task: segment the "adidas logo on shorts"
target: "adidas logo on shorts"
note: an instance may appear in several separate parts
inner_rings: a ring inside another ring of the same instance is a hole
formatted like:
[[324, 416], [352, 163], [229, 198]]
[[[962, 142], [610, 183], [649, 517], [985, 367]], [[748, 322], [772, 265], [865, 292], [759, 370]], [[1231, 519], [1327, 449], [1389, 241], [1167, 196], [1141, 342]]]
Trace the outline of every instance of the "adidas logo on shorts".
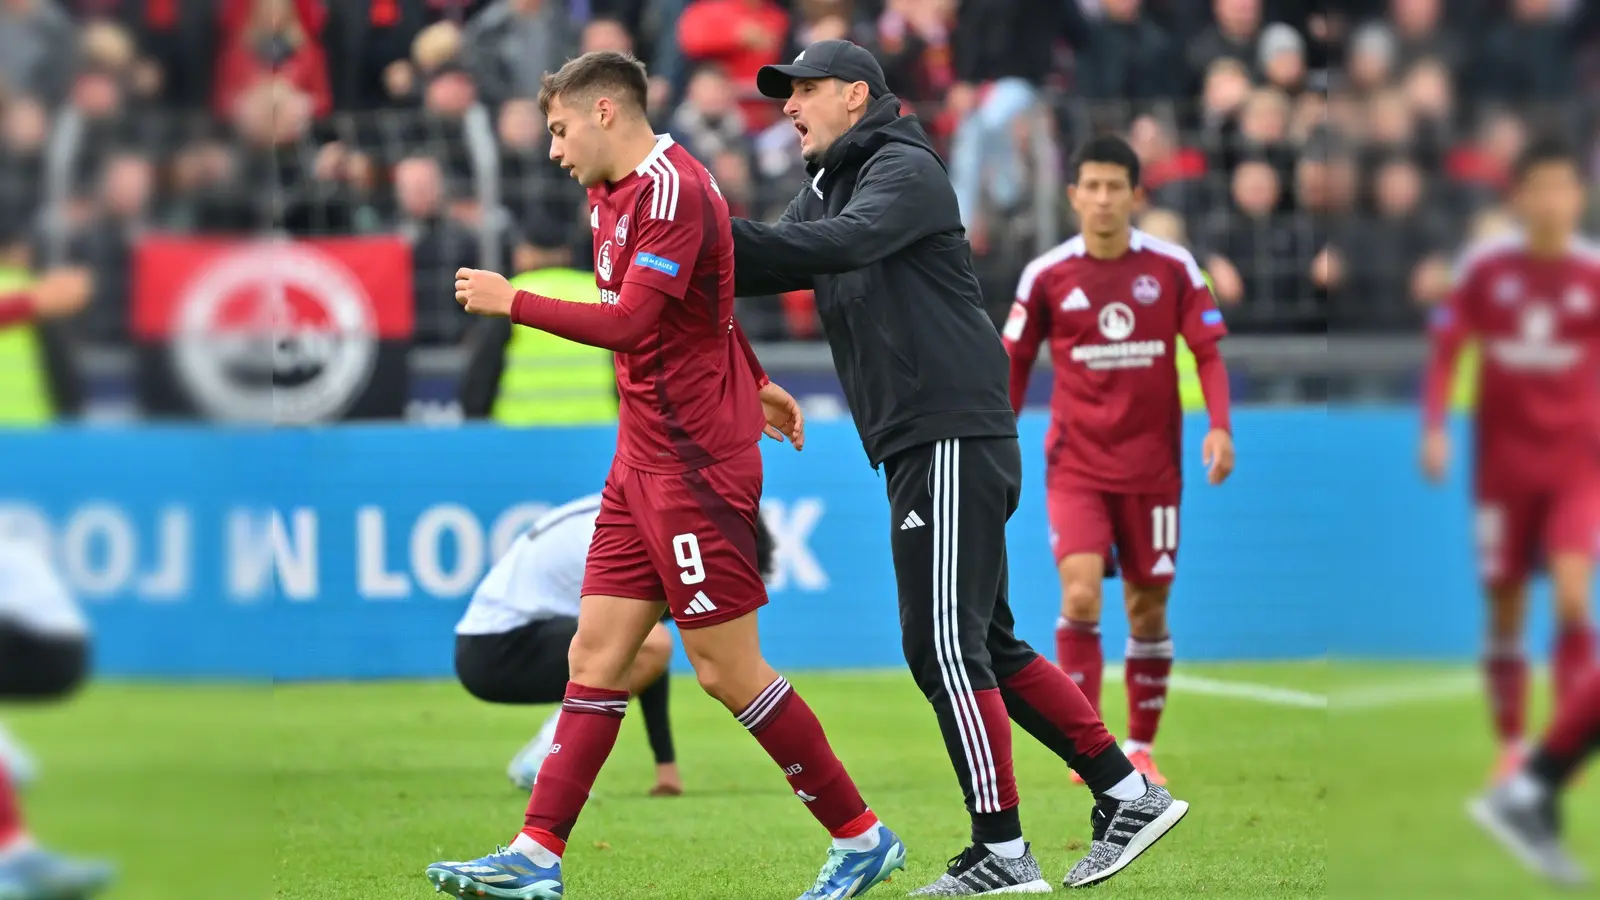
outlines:
[[907, 530], [923, 526], [925, 523], [914, 509], [906, 517], [900, 526], [900, 530]]
[[687, 606], [686, 611], [687, 615], [697, 615], [709, 613], [717, 610], [718, 608], [707, 596], [704, 591], [699, 591]]

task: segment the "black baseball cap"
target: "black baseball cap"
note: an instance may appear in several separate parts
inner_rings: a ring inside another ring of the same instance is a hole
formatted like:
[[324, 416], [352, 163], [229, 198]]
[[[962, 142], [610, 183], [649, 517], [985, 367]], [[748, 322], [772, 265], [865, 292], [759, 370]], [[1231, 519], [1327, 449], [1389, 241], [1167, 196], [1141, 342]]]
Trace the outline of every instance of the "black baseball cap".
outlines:
[[836, 78], [849, 83], [864, 82], [868, 85], [870, 96], [877, 97], [885, 95], [888, 91], [882, 68], [871, 52], [847, 40], [824, 40], [814, 42], [798, 55], [791, 64], [763, 66], [758, 72], [756, 82], [760, 93], [773, 99], [787, 99], [791, 96], [792, 80], [799, 78], [817, 79]]

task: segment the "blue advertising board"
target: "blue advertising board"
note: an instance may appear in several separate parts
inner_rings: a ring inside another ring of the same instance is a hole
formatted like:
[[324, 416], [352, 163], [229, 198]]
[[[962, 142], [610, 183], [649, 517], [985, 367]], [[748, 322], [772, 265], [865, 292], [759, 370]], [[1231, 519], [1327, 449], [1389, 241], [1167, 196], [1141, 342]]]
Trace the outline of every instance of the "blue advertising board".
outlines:
[[[542, 510], [600, 487], [615, 443], [609, 429], [522, 430], [354, 425], [306, 430], [228, 430], [189, 428], [61, 429], [0, 434], [0, 526], [40, 535], [95, 626], [99, 672], [115, 676], [298, 680], [447, 676], [452, 670], [453, 627], [485, 569]], [[1453, 658], [1477, 653], [1482, 629], [1462, 471], [1448, 488], [1425, 488], [1415, 471], [1416, 418], [1404, 410], [1341, 412], [1300, 408], [1237, 413], [1238, 472], [1225, 487], [1208, 487], [1200, 475], [1199, 444], [1206, 423], [1192, 416], [1184, 450], [1190, 477], [1181, 516], [1179, 573], [1170, 616], [1179, 655], [1186, 659], [1282, 659], [1326, 656]], [[900, 652], [886, 496], [848, 421], [815, 423], [803, 453], [767, 441], [764, 513], [779, 541], [777, 571], [762, 625], [770, 660], [786, 669], [899, 666]], [[1060, 599], [1042, 503], [1043, 416], [1028, 414], [1022, 423], [1027, 489], [1009, 529], [1011, 593], [1022, 635], [1049, 653]], [[1107, 584], [1107, 654], [1118, 658], [1124, 637], [1118, 584]]]

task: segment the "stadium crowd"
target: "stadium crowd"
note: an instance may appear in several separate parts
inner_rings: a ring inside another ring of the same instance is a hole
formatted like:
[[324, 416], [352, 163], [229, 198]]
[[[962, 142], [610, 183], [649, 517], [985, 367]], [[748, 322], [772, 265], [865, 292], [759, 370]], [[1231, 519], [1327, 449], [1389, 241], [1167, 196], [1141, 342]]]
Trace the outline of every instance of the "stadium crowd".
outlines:
[[[1600, 96], [1600, 5], [1566, 0], [1365, 0], [1341, 3], [1248, 0], [702, 0], [0, 0], [0, 261], [12, 266], [82, 263], [95, 272], [95, 299], [73, 327], [89, 340], [126, 341], [131, 245], [147, 231], [404, 235], [413, 247], [419, 343], [452, 344], [467, 326], [450, 293], [455, 268], [479, 264], [514, 271], [587, 263], [590, 251], [582, 191], [546, 160], [547, 139], [534, 97], [542, 74], [582, 50], [628, 49], [650, 64], [653, 116], [710, 167], [738, 215], [776, 217], [801, 179], [795, 132], [752, 88], [756, 70], [819, 38], [849, 37], [879, 54], [893, 91], [925, 121], [944, 149], [994, 313], [1000, 316], [1026, 259], [1073, 230], [1060, 190], [1066, 154], [1088, 133], [1124, 131], [1142, 156], [1151, 200], [1140, 227], [1196, 248], [1237, 332], [1408, 331], [1445, 287], [1449, 258], [1460, 242], [1507, 226], [1498, 201], [1509, 161], [1533, 128], [1563, 127], [1595, 147], [1588, 97]], [[752, 299], [744, 311], [756, 339], [817, 338], [806, 296]]]

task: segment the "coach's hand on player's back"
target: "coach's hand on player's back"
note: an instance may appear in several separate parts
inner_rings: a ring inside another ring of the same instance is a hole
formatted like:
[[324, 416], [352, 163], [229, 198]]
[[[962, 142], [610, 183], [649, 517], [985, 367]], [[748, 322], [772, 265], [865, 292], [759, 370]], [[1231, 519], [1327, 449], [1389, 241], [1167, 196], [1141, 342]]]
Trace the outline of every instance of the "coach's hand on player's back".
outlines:
[[517, 291], [504, 276], [494, 272], [461, 267], [456, 273], [455, 298], [467, 312], [478, 315], [504, 317], [509, 317]]
[[1449, 438], [1442, 429], [1429, 429], [1424, 435], [1420, 456], [1422, 472], [1428, 480], [1437, 483], [1443, 481], [1448, 470], [1451, 451]]
[[1212, 429], [1206, 436], [1202, 445], [1202, 459], [1207, 468], [1208, 483], [1212, 485], [1220, 485], [1231, 475], [1235, 464], [1235, 452], [1231, 434], [1223, 429]]
[[759, 395], [767, 423], [764, 431], [768, 437], [781, 442], [787, 436], [797, 451], [803, 449], [804, 437], [804, 416], [796, 400], [784, 389], [778, 385], [770, 382], [760, 389]]

